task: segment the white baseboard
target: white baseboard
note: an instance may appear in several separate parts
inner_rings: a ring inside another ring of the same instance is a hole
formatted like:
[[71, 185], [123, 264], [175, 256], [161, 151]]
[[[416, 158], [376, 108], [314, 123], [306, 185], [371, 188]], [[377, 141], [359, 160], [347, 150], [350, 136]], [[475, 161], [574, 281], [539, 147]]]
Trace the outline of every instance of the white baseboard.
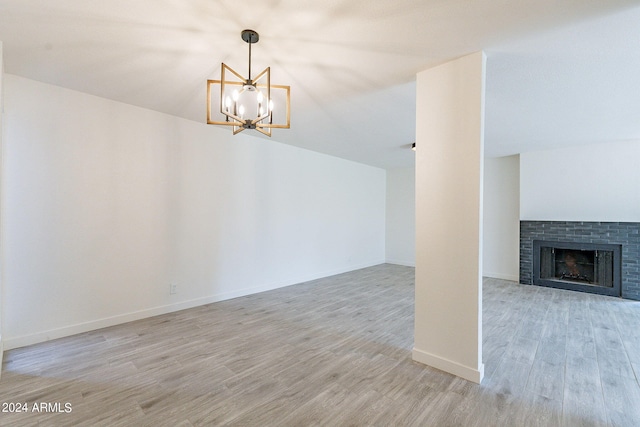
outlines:
[[405, 266], [411, 267], [415, 267], [415, 261], [409, 261], [392, 259], [388, 259], [387, 258], [386, 263], [391, 264]]
[[486, 277], [499, 279], [504, 280], [519, 282], [519, 276], [517, 275], [512, 275], [499, 273], [485, 272], [483, 270], [483, 276]]
[[223, 294], [157, 307], [99, 319], [44, 331], [32, 334], [6, 339], [4, 344], [6, 350], [22, 347], [64, 337], [87, 332], [133, 321], [181, 310], [236, 297], [235, 292], [228, 295]]
[[418, 349], [414, 348], [412, 354], [413, 360], [418, 362], [438, 369], [452, 374], [472, 382], [480, 384], [484, 375], [484, 364], [480, 364], [478, 369], [462, 365], [458, 363], [429, 353]]
[[[322, 272], [316, 273], [310, 275], [300, 276], [296, 278], [288, 280], [285, 282], [277, 282], [270, 285], [266, 285], [266, 289], [261, 290], [263, 291], [270, 290], [297, 284], [332, 276], [353, 271], [378, 265], [385, 263], [385, 260], [377, 260], [363, 263], [353, 264], [343, 268], [337, 269], [326, 270]], [[256, 291], [251, 293], [257, 293]]]
[[4, 339], [0, 344], [4, 346], [4, 350], [9, 350], [99, 329], [151, 317], [217, 302], [267, 291], [275, 289], [348, 272], [385, 263], [383, 259], [370, 262], [357, 264], [343, 268], [316, 273], [284, 281], [270, 283], [259, 286], [239, 289], [231, 292], [225, 292], [205, 297], [175, 303], [108, 317], [39, 332], [32, 334]]

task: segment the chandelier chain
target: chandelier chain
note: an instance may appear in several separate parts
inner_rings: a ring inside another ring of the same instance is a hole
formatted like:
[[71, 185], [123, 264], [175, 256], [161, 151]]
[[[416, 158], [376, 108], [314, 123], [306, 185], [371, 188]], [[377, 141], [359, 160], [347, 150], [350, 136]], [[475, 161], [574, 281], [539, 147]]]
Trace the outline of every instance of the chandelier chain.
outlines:
[[252, 43], [250, 39], [248, 42], [249, 46], [249, 53], [248, 70], [248, 80], [251, 81], [251, 47]]

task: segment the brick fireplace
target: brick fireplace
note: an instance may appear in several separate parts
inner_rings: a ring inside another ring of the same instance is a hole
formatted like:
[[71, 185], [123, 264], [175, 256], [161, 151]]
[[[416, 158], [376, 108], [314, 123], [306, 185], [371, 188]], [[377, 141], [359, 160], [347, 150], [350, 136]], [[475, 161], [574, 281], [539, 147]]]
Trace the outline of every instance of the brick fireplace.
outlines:
[[558, 221], [520, 221], [520, 283], [554, 287], [621, 297], [629, 299], [640, 300], [640, 223], [620, 222], [580, 222]]

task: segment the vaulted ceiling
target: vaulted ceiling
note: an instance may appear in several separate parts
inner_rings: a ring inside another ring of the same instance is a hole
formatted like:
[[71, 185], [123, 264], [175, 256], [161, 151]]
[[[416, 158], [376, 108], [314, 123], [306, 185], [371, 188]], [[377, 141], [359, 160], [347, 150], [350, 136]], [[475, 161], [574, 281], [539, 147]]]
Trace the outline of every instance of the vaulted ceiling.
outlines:
[[640, 1], [636, 0], [367, 0], [251, 0], [242, 2], [227, 0], [113, 0], [102, 2], [79, 0], [0, 0], [0, 36], [4, 49], [5, 72], [205, 123], [205, 80], [219, 77], [221, 61], [243, 72], [247, 65], [247, 45], [240, 38], [241, 29], [250, 28], [260, 32], [260, 42], [252, 48], [254, 69], [272, 66], [272, 82], [291, 85], [292, 129], [274, 131], [273, 140], [384, 168], [411, 166], [414, 154], [409, 148], [415, 137], [415, 74], [422, 70], [483, 48], [487, 55], [485, 150], [489, 157], [569, 145], [640, 139]]

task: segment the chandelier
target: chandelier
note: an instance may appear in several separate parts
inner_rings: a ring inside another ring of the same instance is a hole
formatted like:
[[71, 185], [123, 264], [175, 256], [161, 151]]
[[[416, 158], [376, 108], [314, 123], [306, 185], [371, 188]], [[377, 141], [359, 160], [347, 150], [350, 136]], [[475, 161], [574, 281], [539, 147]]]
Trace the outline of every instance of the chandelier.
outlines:
[[[207, 124], [217, 125], [232, 126], [234, 135], [246, 129], [254, 129], [270, 137], [273, 128], [290, 128], [290, 86], [271, 84], [270, 66], [253, 78], [251, 70], [251, 45], [259, 41], [259, 34], [253, 30], [242, 30], [241, 37], [249, 46], [248, 79], [222, 62], [220, 80], [207, 80]], [[216, 86], [220, 87], [218, 92]]]

